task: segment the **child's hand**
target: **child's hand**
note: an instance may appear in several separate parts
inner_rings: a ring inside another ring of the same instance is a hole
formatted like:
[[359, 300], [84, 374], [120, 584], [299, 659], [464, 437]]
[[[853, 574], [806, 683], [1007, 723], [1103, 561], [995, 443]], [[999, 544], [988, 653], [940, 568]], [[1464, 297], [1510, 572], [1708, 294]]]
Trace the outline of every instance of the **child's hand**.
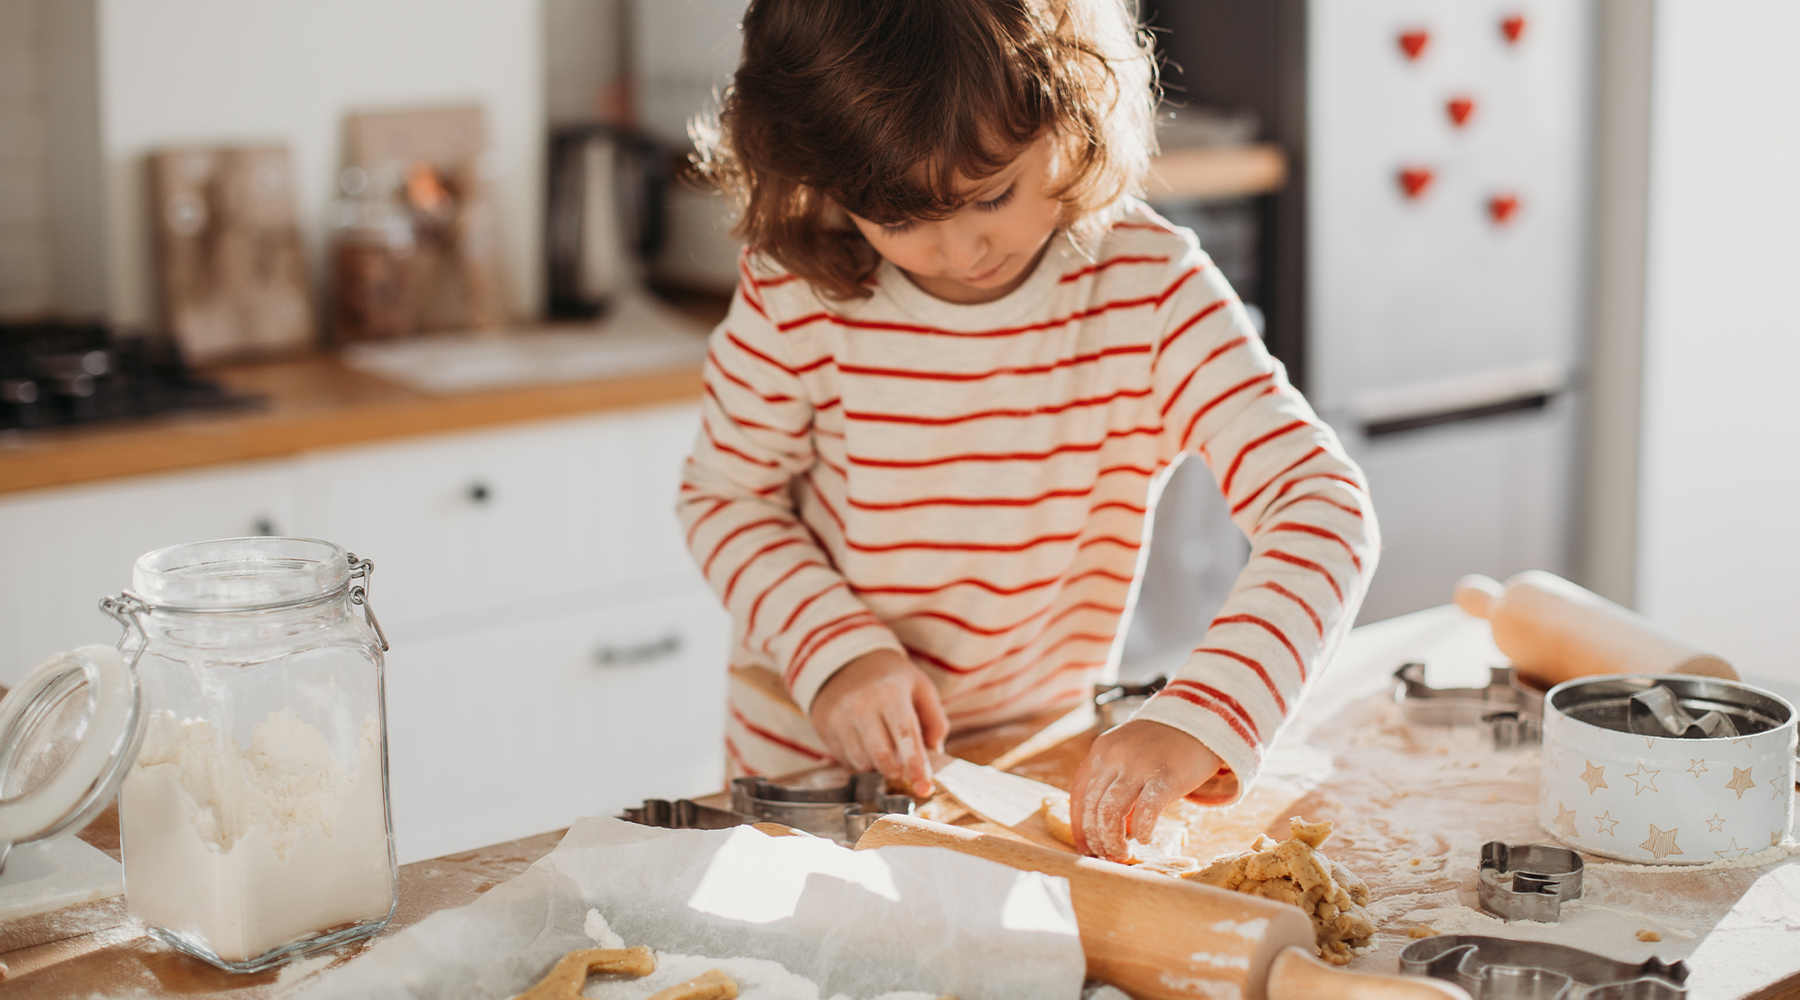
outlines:
[[1080, 853], [1115, 861], [1126, 860], [1128, 838], [1147, 842], [1164, 808], [1217, 774], [1224, 762], [1198, 740], [1172, 727], [1146, 720], [1132, 720], [1098, 737], [1077, 771], [1072, 788], [1071, 821], [1074, 845]]
[[932, 781], [927, 749], [941, 750], [949, 725], [938, 694], [932, 682], [906, 655], [885, 648], [858, 657], [829, 678], [814, 698], [810, 713], [813, 724], [834, 757], [854, 771], [877, 770], [887, 779], [908, 784], [920, 799], [931, 795]]

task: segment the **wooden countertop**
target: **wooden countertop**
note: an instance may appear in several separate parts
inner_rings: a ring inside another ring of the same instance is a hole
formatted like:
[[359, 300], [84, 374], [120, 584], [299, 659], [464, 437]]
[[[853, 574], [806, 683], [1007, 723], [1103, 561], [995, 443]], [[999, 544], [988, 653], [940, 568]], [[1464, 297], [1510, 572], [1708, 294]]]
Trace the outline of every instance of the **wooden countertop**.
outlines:
[[[1483, 674], [1499, 658], [1482, 623], [1446, 606], [1356, 629], [1266, 758], [1265, 773], [1241, 803], [1221, 810], [1181, 802], [1169, 812], [1188, 827], [1188, 852], [1199, 858], [1241, 850], [1259, 833], [1286, 835], [1287, 816], [1334, 820], [1338, 828], [1326, 850], [1369, 883], [1378, 929], [1373, 950], [1358, 957], [1350, 968], [1391, 973], [1413, 927], [1430, 926], [1437, 932], [1554, 939], [1634, 963], [1649, 955], [1690, 960], [1692, 998], [1800, 999], [1800, 954], [1791, 947], [1790, 915], [1755, 908], [1750, 897], [1793, 882], [1800, 856], [1745, 870], [1650, 869], [1590, 859], [1587, 891], [1561, 925], [1502, 924], [1474, 911], [1475, 857], [1483, 835], [1516, 843], [1543, 838], [1535, 823], [1536, 752], [1489, 753], [1482, 733], [1468, 727], [1421, 736], [1398, 727], [1389, 674], [1407, 659]], [[331, 968], [355, 960], [370, 944], [356, 943], [269, 973], [242, 976], [223, 973], [149, 939], [116, 902], [81, 935], [0, 955], [15, 973], [0, 985], [0, 994], [59, 1000], [123, 994], [171, 994], [267, 1000], [291, 995]], [[398, 913], [385, 938], [439, 910], [468, 903], [554, 849], [562, 831], [402, 867]], [[1066, 788], [1094, 733], [1055, 714], [959, 736], [949, 747], [954, 754]], [[104, 815], [81, 836], [117, 857], [117, 818]], [[1644, 944], [1633, 935], [1639, 926], [1664, 929], [1662, 943]], [[941, 818], [997, 833], [998, 829], [934, 808]], [[0, 925], [1, 948], [11, 925]]]
[[698, 369], [651, 373], [620, 378], [519, 387], [433, 396], [353, 371], [331, 355], [315, 355], [292, 360], [223, 368], [205, 373], [236, 392], [265, 397], [261, 408], [217, 414], [171, 416], [132, 423], [0, 433], [0, 493], [149, 473], [168, 472], [237, 461], [276, 458], [315, 449], [593, 413], [698, 398], [702, 379]]

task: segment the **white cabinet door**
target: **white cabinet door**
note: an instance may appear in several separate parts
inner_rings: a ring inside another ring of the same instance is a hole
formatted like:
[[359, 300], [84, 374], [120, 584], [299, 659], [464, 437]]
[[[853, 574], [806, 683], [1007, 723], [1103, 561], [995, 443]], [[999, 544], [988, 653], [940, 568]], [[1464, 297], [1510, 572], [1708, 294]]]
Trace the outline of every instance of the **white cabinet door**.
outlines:
[[207, 471], [109, 481], [104, 484], [35, 490], [0, 496], [0, 565], [7, 569], [0, 581], [0, 684], [15, 684], [30, 667], [55, 652], [88, 643], [114, 643], [120, 628], [96, 609], [99, 598], [129, 588], [133, 563], [142, 553], [168, 545], [215, 538], [291, 532], [292, 465], [284, 461], [238, 465]]
[[448, 629], [479, 627], [576, 595], [589, 596], [650, 582], [697, 578], [674, 521], [675, 471], [690, 445], [695, 409], [690, 407], [565, 421], [318, 453], [302, 459], [297, 515], [303, 531], [341, 544], [376, 562], [375, 603], [394, 640]]
[[660, 597], [421, 641], [396, 642], [387, 659], [387, 708], [394, 821], [402, 863], [460, 851], [563, 827], [579, 816], [611, 815], [648, 797], [672, 798], [710, 793], [723, 787], [725, 693], [729, 620], [710, 591], [686, 586]]

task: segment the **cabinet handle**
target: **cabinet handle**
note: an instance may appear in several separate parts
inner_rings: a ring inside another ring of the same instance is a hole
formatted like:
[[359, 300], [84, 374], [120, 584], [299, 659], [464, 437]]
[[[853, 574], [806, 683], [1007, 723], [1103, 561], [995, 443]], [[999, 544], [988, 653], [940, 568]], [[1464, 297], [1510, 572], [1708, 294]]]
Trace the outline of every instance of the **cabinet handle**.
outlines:
[[682, 634], [673, 632], [660, 638], [639, 644], [622, 646], [604, 645], [597, 647], [592, 655], [597, 665], [604, 666], [621, 666], [642, 665], [671, 657], [679, 652], [683, 644]]
[[493, 491], [487, 483], [480, 481], [476, 481], [468, 486], [466, 493], [469, 500], [476, 504], [485, 504], [493, 498]]

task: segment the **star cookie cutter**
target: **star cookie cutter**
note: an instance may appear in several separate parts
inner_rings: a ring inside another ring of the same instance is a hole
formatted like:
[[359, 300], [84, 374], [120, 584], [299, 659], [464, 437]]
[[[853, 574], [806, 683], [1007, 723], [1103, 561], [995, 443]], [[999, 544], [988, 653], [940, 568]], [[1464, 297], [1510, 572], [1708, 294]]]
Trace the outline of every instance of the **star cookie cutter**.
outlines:
[[1431, 976], [1463, 987], [1474, 1000], [1591, 1000], [1684, 1000], [1687, 990], [1685, 984], [1689, 971], [1682, 961], [1667, 963], [1653, 957], [1638, 965], [1617, 961], [1579, 949], [1555, 943], [1520, 941], [1484, 936], [1444, 935], [1418, 941], [1402, 950], [1399, 963], [1402, 974]]
[[1514, 667], [1492, 667], [1488, 686], [1467, 688], [1435, 687], [1425, 682], [1426, 664], [1409, 661], [1395, 671], [1396, 691], [1404, 720], [1411, 725], [1434, 726], [1487, 725], [1492, 733], [1494, 749], [1505, 750], [1540, 744], [1542, 737], [1542, 715], [1543, 693], [1522, 680]]
[[1581, 897], [1584, 862], [1577, 853], [1569, 849], [1539, 844], [1510, 845], [1496, 841], [1483, 845], [1478, 875], [1478, 899], [1482, 908], [1508, 921], [1527, 920], [1545, 922], [1559, 922], [1561, 903]]

